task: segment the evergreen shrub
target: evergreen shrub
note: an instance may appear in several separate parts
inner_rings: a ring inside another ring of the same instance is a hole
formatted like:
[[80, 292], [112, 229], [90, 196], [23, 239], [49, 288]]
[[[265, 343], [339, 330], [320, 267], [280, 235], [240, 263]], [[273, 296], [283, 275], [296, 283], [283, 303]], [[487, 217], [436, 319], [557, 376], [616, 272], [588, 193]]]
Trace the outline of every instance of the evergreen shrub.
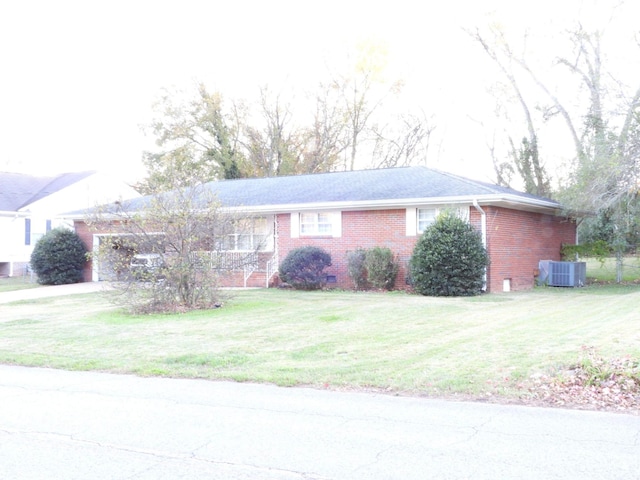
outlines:
[[46, 285], [58, 285], [76, 283], [83, 281], [83, 269], [87, 261], [86, 254], [86, 248], [77, 234], [73, 231], [60, 227], [52, 230], [39, 239], [35, 246], [30, 259], [31, 265], [38, 278], [38, 283]]
[[331, 255], [319, 247], [307, 246], [291, 250], [280, 266], [279, 270], [280, 278], [294, 288], [304, 290], [315, 290], [320, 289], [326, 284], [326, 277], [325, 268], [331, 265]]
[[415, 291], [424, 295], [439, 296], [469, 296], [481, 294], [483, 288], [485, 270], [489, 262], [489, 258], [482, 242], [481, 235], [469, 224], [451, 213], [447, 213], [438, 217], [434, 223], [427, 228], [415, 246], [410, 262], [410, 271], [411, 281]]

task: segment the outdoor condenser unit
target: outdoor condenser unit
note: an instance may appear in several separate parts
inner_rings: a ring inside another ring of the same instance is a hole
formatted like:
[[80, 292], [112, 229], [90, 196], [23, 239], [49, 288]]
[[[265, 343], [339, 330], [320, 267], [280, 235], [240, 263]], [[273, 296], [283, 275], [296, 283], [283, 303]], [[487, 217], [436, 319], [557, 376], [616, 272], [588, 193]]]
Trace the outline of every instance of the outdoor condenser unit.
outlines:
[[539, 283], [551, 286], [568, 287], [579, 287], [586, 285], [586, 262], [569, 262], [559, 261], [543, 260], [539, 262]]

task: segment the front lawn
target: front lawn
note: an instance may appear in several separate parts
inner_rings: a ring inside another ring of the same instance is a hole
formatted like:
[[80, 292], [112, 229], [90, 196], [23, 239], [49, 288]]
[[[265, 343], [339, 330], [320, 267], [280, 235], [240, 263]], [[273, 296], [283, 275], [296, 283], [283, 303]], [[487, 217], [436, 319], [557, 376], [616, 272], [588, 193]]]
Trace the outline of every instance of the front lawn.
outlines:
[[36, 281], [36, 280], [28, 276], [21, 276], [19, 277], [8, 277], [0, 278], [0, 293], [4, 292], [27, 289], [39, 287], [41, 286]]
[[416, 395], [527, 399], [532, 380], [562, 372], [579, 361], [585, 347], [592, 347], [606, 359], [630, 356], [640, 361], [640, 288], [633, 286], [609, 286], [574, 289], [550, 288], [466, 298], [435, 298], [401, 293], [305, 292], [275, 289], [238, 291], [219, 309], [171, 315], [130, 316], [113, 307], [103, 293], [70, 296], [0, 305], [0, 363], [166, 376], [247, 381], [341, 389], [372, 389]]

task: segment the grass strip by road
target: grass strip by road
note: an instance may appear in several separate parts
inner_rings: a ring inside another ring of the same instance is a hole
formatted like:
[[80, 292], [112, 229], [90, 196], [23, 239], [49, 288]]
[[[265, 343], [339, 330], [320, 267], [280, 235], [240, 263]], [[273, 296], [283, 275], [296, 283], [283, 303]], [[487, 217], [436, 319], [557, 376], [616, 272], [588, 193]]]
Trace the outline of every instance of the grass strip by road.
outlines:
[[114, 307], [104, 293], [77, 295], [0, 305], [0, 363], [179, 377], [235, 380], [349, 389], [377, 389], [408, 394], [494, 396], [514, 397], [522, 394], [523, 385], [535, 374], [548, 374], [576, 362], [584, 345], [595, 347], [604, 357], [640, 356], [640, 315], [636, 312], [640, 299], [638, 286], [609, 286], [574, 289], [540, 288], [532, 291], [464, 298], [433, 298], [401, 293], [362, 293], [337, 291], [303, 292], [272, 289], [239, 291], [219, 309], [174, 315], [131, 316]]
[[35, 280], [28, 276], [21, 276], [19, 277], [12, 277], [0, 278], [0, 293], [41, 287]]

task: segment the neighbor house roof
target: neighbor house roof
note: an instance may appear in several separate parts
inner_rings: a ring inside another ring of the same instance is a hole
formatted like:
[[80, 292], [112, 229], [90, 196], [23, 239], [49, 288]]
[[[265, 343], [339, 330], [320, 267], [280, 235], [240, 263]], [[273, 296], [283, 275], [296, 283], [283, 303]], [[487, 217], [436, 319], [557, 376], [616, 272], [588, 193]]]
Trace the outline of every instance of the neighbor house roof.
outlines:
[[36, 176], [19, 173], [0, 172], [0, 211], [9, 212], [17, 212], [31, 204], [41, 199], [53, 194], [94, 174], [94, 171], [66, 173], [55, 176]]
[[[246, 209], [255, 212], [282, 212], [318, 209], [338, 209], [345, 210], [406, 207], [414, 205], [470, 203], [500, 205], [527, 210], [559, 213], [563, 208], [557, 201], [478, 181], [425, 167], [415, 166], [386, 169], [363, 170], [262, 178], [225, 180], [210, 182], [200, 187], [216, 196], [223, 206]], [[125, 208], [130, 211], [143, 210], [153, 196], [146, 196], [126, 202]]]

